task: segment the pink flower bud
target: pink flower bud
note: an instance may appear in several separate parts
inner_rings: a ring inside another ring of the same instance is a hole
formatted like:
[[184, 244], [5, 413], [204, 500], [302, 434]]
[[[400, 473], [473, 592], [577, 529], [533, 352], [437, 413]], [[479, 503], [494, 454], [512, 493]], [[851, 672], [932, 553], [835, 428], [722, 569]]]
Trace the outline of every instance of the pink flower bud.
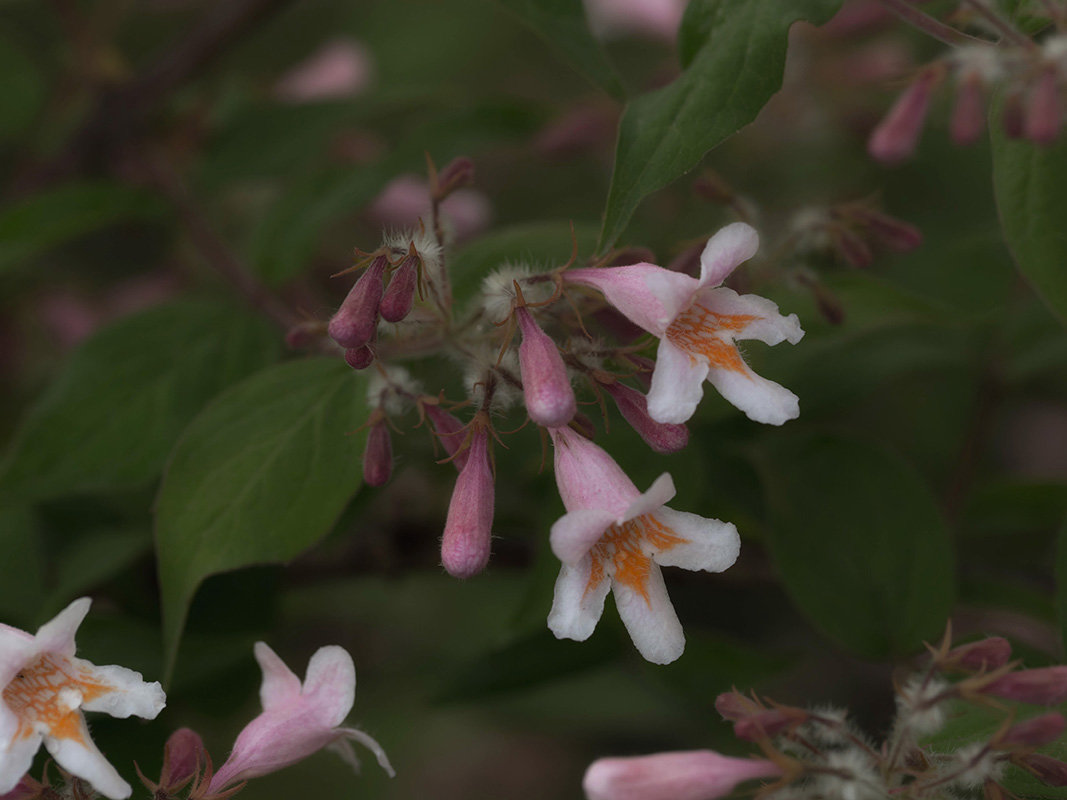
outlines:
[[1011, 655], [1011, 645], [1007, 640], [1001, 637], [990, 637], [985, 639], [955, 647], [946, 654], [945, 661], [949, 665], [975, 671], [990, 671], [998, 668], [1009, 662]]
[[288, 348], [294, 350], [308, 349], [316, 344], [326, 334], [326, 326], [319, 320], [308, 320], [296, 324], [287, 331], [285, 341]]
[[673, 453], [685, 448], [688, 443], [689, 433], [687, 427], [683, 424], [660, 423], [652, 420], [647, 411], [647, 398], [637, 390], [616, 381], [605, 385], [604, 389], [611, 395], [623, 417], [656, 453]]
[[200, 735], [188, 728], [181, 728], [172, 733], [164, 747], [164, 756], [159, 785], [163, 790], [173, 790], [179, 788], [202, 769], [208, 762], [206, 749]]
[[377, 257], [358, 279], [337, 311], [329, 322], [328, 333], [340, 346], [347, 348], [358, 348], [371, 341], [376, 331], [379, 308], [383, 291], [383, 276], [388, 263], [386, 257], [382, 255]]
[[519, 349], [520, 368], [523, 384], [525, 402], [528, 414], [535, 423], [547, 427], [559, 427], [567, 424], [573, 417], [576, 411], [576, 400], [564, 363], [554, 342], [536, 323], [527, 308], [519, 307], [515, 312], [522, 335], [522, 342]]
[[1051, 757], [1035, 753], [1026, 755], [1021, 758], [1022, 765], [1044, 783], [1051, 786], [1067, 786], [1067, 764]]
[[975, 75], [968, 75], [958, 87], [955, 104], [950, 123], [951, 138], [958, 144], [965, 145], [973, 143], [980, 137], [985, 126], [983, 88], [980, 78]]
[[491, 530], [494, 508], [494, 484], [488, 453], [488, 433], [484, 429], [473, 432], [467, 462], [458, 476], [451, 499], [442, 541], [441, 556], [443, 565], [449, 574], [458, 578], [469, 578], [481, 572], [487, 565], [491, 547]]
[[373, 362], [375, 357], [373, 352], [370, 347], [364, 345], [359, 347], [346, 349], [344, 355], [346, 363], [355, 370], [362, 370], [368, 367]]
[[417, 256], [407, 256], [394, 272], [381, 300], [380, 309], [381, 317], [388, 322], [395, 323], [404, 319], [410, 312], [413, 306], [417, 279]]
[[765, 709], [752, 699], [735, 690], [730, 692], [722, 693], [716, 698], [715, 707], [722, 717], [727, 720], [736, 721], [760, 712]]
[[737, 721], [734, 726], [734, 735], [743, 740], [755, 742], [765, 738], [771, 738], [788, 729], [804, 722], [808, 716], [803, 710], [791, 708], [775, 708], [749, 715]]
[[473, 184], [474, 180], [474, 165], [471, 159], [463, 156], [454, 159], [438, 172], [438, 198], [442, 199], [458, 189]]
[[45, 792], [48, 787], [32, 778], [28, 775], [24, 775], [15, 786], [15, 787], [8, 792], [0, 795], [0, 800], [34, 800], [45, 796]]
[[933, 67], [924, 70], [900, 96], [881, 123], [873, 131], [868, 143], [868, 151], [872, 157], [884, 163], [897, 163], [907, 159], [915, 150], [929, 107], [932, 92], [943, 76], [943, 68]]
[[363, 477], [366, 484], [373, 487], [379, 487], [385, 485], [391, 476], [393, 461], [391, 438], [386, 420], [383, 415], [376, 422], [372, 424], [368, 433], [363, 459]]
[[862, 237], [847, 228], [839, 227], [834, 227], [831, 232], [835, 248], [840, 256], [851, 266], [859, 268], [867, 268], [873, 261], [873, 253], [870, 247]]
[[1053, 67], [1048, 67], [1040, 75], [1035, 86], [1031, 90], [1025, 112], [1024, 123], [1026, 137], [1039, 144], [1051, 144], [1059, 135], [1061, 124], [1061, 109], [1057, 73]]
[[883, 244], [890, 249], [899, 252], [908, 252], [922, 245], [923, 237], [921, 231], [915, 226], [880, 211], [861, 205], [850, 205], [845, 215], [864, 227]]
[[1067, 666], [1053, 666], [1049, 667], [1025, 670], [1010, 673], [984, 686], [980, 692], [1010, 700], [1038, 705], [1054, 705], [1067, 700]]
[[712, 750], [675, 752], [627, 758], [604, 758], [592, 763], [585, 774], [583, 785], [588, 800], [711, 800], [730, 794], [738, 783], [754, 779], [781, 775], [781, 769], [771, 761], [759, 759], [728, 758]]
[[468, 460], [469, 450], [459, 450], [465, 440], [466, 436], [463, 423], [451, 414], [432, 404], [423, 405], [424, 412], [429, 419], [439, 440], [457, 471], [462, 471]]
[[1033, 718], [1017, 724], [1008, 729], [996, 744], [998, 748], [1007, 749], [1014, 747], [1039, 747], [1057, 740], [1063, 733], [1067, 724], [1063, 716], [1056, 712], [1050, 712]]

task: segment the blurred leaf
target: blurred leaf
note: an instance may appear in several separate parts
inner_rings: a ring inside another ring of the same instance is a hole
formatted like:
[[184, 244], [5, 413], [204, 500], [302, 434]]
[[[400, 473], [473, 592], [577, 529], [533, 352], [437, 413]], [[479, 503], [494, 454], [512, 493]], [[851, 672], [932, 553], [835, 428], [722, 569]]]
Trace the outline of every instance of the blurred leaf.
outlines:
[[765, 478], [771, 515], [768, 539], [774, 560], [790, 595], [817, 627], [859, 654], [878, 658], [912, 652], [927, 638], [938, 635], [950, 610], [955, 592], [952, 548], [948, 531], [932, 495], [911, 467], [898, 457], [870, 444], [829, 435], [768, 437], [758, 465]]
[[0, 510], [0, 615], [6, 622], [25, 625], [37, 621], [37, 614], [42, 605], [44, 580], [44, 555], [33, 517], [28, 508], [23, 506], [10, 505]]
[[600, 44], [591, 33], [581, 0], [497, 0], [500, 4], [507, 8], [532, 29], [591, 82], [617, 99], [624, 99], [626, 93], [619, 76]]
[[151, 536], [147, 529], [123, 529], [99, 530], [80, 536], [65, 547], [55, 562], [54, 586], [45, 605], [48, 613], [57, 612], [74, 599], [119, 574], [151, 549]]
[[972, 493], [965, 508], [964, 519], [961, 530], [968, 533], [988, 533], [1014, 536], [1025, 531], [1049, 531], [1057, 528], [1067, 507], [1067, 484], [1061, 483], [1001, 479], [984, 484]]
[[[690, 10], [685, 17], [691, 29], [696, 25], [707, 34], [683, 74], [668, 86], [642, 96], [629, 104], [620, 123], [614, 170], [599, 246], [606, 250], [617, 241], [641, 199], [693, 168], [709, 150], [753, 120], [781, 84], [790, 24], [803, 18], [817, 24], [828, 20], [840, 5], [839, 0], [796, 0], [787, 4], [776, 0], [692, 0], [704, 8]], [[693, 34], [685, 31], [683, 41], [691, 41]]]
[[1060, 528], [1057, 543], [1056, 574], [1056, 603], [1062, 639], [1067, 642], [1067, 518], [1065, 518]]
[[226, 391], [191, 422], [171, 456], [158, 498], [156, 532], [168, 673], [173, 663], [190, 600], [204, 577], [256, 563], [287, 561], [325, 536], [360, 483], [360, 437], [347, 436], [364, 422], [366, 412], [361, 383], [341, 360], [306, 359], [267, 368]]
[[6, 34], [0, 34], [0, 72], [4, 77], [4, 90], [0, 94], [0, 139], [6, 140], [18, 137], [35, 118], [45, 98], [46, 86], [44, 75], [22, 47]]
[[280, 349], [279, 336], [265, 322], [245, 311], [215, 302], [183, 301], [158, 307], [123, 319], [97, 332], [74, 352], [59, 375], [22, 421], [0, 471], [0, 492], [34, 498], [137, 487], [154, 480], [183, 428], [205, 403], [225, 387], [274, 359]]
[[65, 241], [118, 222], [162, 215], [164, 206], [158, 198], [143, 191], [114, 184], [95, 183], [67, 185], [34, 195], [0, 212], [0, 272], [22, 264], [40, 253]]
[[[1019, 269], [1035, 290], [1063, 323], [1067, 324], [1067, 232], [1064, 228], [1061, 210], [1067, 199], [1067, 141], [1061, 140], [1049, 147], [1040, 147], [1029, 141], [1009, 139], [999, 125], [992, 125], [993, 177], [996, 197], [1005, 238]], [[994, 110], [993, 118], [999, 118], [999, 114]]]

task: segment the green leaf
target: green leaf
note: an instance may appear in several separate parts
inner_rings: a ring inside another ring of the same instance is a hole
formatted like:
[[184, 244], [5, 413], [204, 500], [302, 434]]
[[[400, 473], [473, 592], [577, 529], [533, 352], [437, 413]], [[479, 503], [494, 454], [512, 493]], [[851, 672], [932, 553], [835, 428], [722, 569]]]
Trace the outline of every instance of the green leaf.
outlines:
[[119, 574], [151, 549], [151, 538], [148, 529], [144, 528], [123, 528], [96, 530], [79, 537], [64, 548], [61, 554], [55, 561], [55, 577], [54, 586], [45, 605], [49, 614], [56, 613], [72, 600]]
[[272, 366], [226, 391], [193, 420], [177, 445], [167, 468], [157, 502], [156, 533], [167, 664], [172, 666], [190, 600], [200, 583], [209, 575], [249, 565], [290, 560], [327, 533], [359, 485], [361, 437], [347, 436], [365, 421], [366, 411], [361, 382], [340, 359], [315, 358]]
[[1058, 534], [1056, 568], [1056, 606], [1063, 640], [1067, 642], [1067, 518], [1065, 518]]
[[770, 437], [757, 464], [765, 478], [771, 515], [768, 538], [774, 560], [791, 597], [817, 628], [863, 656], [878, 658], [911, 653], [925, 640], [938, 635], [952, 606], [955, 591], [952, 549], [948, 531], [931, 493], [910, 466], [891, 453], [867, 443], [828, 435]]
[[6, 34], [0, 34], [0, 72], [4, 77], [4, 91], [0, 93], [0, 139], [7, 140], [20, 136], [36, 116], [45, 98], [46, 90], [45, 78], [38, 66], [19, 44]]
[[158, 198], [143, 191], [112, 184], [95, 183], [66, 185], [28, 198], [0, 212], [0, 271], [12, 268], [65, 241], [121, 221], [159, 216], [165, 207]]
[[593, 36], [588, 25], [581, 0], [497, 0], [532, 29], [589, 81], [617, 99], [625, 99], [626, 92], [619, 76], [600, 44]]
[[262, 320], [243, 310], [213, 302], [186, 301], [165, 305], [122, 319], [98, 332], [72, 354], [59, 376], [27, 414], [0, 469], [0, 493], [38, 499], [76, 493], [134, 488], [154, 480], [185, 425], [217, 392], [274, 359], [280, 350], [279, 335]]
[[[994, 189], [1004, 235], [1019, 270], [1038, 294], [1063, 323], [1067, 324], [1067, 232], [1063, 225], [1061, 209], [1067, 200], [1067, 141], [1061, 140], [1049, 147], [1040, 147], [1029, 141], [1009, 139], [999, 125], [991, 125]], [[998, 110], [994, 110], [993, 118], [999, 119]]]
[[707, 33], [685, 71], [672, 84], [631, 101], [620, 123], [614, 171], [601, 234], [600, 249], [608, 249], [618, 240], [641, 199], [693, 168], [707, 152], [751, 121], [781, 85], [789, 26], [801, 18], [818, 24], [828, 19], [840, 5], [839, 0], [796, 0], [784, 4], [781, 0], [693, 0], [686, 17], [689, 33], [683, 33], [683, 44], [691, 51], [694, 27]]
[[6, 622], [28, 626], [37, 621], [36, 616], [42, 604], [45, 566], [44, 553], [32, 513], [24, 506], [10, 505], [0, 510], [0, 616]]

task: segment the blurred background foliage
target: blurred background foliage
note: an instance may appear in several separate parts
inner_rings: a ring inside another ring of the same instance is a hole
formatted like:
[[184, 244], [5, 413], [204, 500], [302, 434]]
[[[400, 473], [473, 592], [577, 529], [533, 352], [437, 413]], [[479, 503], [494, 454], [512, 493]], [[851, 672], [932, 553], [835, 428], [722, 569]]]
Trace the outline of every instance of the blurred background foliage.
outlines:
[[[779, 430], [757, 426], [709, 391], [683, 453], [657, 458], [616, 417], [601, 439], [641, 488], [668, 469], [679, 487], [677, 507], [736, 522], [744, 540], [740, 562], [722, 576], [668, 570], [667, 581], [689, 641], [683, 658], [664, 668], [642, 662], [610, 606], [590, 642], [556, 642], [544, 626], [557, 567], [545, 534], [562, 510], [535, 431], [524, 429], [499, 450], [494, 556], [488, 572], [464, 583], [442, 574], [437, 547], [453, 479], [420, 429], [395, 438], [399, 464], [389, 487], [357, 493], [361, 436], [306, 436], [322, 423], [351, 434], [366, 416], [361, 379], [335, 363], [285, 354], [285, 323], [329, 316], [349, 284], [328, 277], [349, 264], [353, 247], [375, 248], [382, 223], [372, 203], [393, 179], [464, 154], [475, 161], [481, 223], [450, 256], [461, 301], [504, 259], [559, 264], [569, 255], [572, 221], [583, 258], [594, 255], [609, 189], [621, 97], [647, 97], [694, 60], [708, 16], [745, 3], [694, 3], [680, 42], [624, 32], [594, 54], [576, 4], [476, 0], [252, 1], [9, 1], [0, 6], [0, 162], [6, 179], [0, 219], [0, 435], [8, 442], [0, 473], [0, 611], [5, 622], [32, 629], [80, 594], [96, 600], [80, 639], [81, 655], [162, 677], [191, 600], [163, 717], [151, 724], [96, 718], [93, 736], [128, 778], [131, 758], [154, 775], [165, 736], [183, 724], [201, 731], [217, 763], [257, 707], [252, 641], [265, 638], [299, 673], [316, 647], [337, 642], [352, 652], [360, 679], [353, 719], [382, 741], [399, 773], [392, 782], [372, 765], [356, 780], [341, 762], [323, 754], [246, 789], [247, 797], [287, 797], [309, 785], [324, 797], [577, 798], [582, 769], [596, 756], [732, 745], [711, 704], [721, 690], [753, 687], [786, 703], [849, 703], [872, 732], [882, 732], [892, 710], [889, 676], [952, 618], [958, 635], [1006, 635], [1032, 667], [1064, 658], [1054, 565], [1067, 502], [1067, 337], [1054, 312], [1056, 275], [1028, 284], [1012, 263], [998, 219], [988, 141], [964, 150], [950, 145], [938, 110], [914, 161], [890, 170], [867, 159], [863, 142], [910, 67], [936, 54], [936, 46], [884, 16], [857, 25], [793, 26], [783, 87], [745, 130], [714, 149], [686, 179], [664, 170], [631, 221], [609, 205], [608, 240], [647, 247], [665, 264], [733, 217], [694, 191], [694, 178], [716, 174], [741, 196], [762, 234], [764, 259], [742, 270], [744, 284], [800, 315], [808, 336], [796, 347], [751, 347], [746, 358], [801, 397], [802, 417]], [[797, 252], [791, 243], [798, 212], [869, 197], [923, 231], [923, 246], [856, 270], [829, 253]], [[357, 49], [363, 72], [344, 97], [295, 97], [284, 86], [294, 67], [337, 41]], [[447, 361], [418, 362], [427, 387], [460, 385]], [[999, 155], [1004, 180], [1036, 156], [1067, 165], [1059, 151]], [[1062, 217], [1062, 181], [1042, 196], [1050, 225]], [[723, 129], [718, 104], [696, 108], [694, 121]], [[896, 71], [865, 78], [856, 66], [880, 56]], [[839, 4], [810, 1], [803, 13], [823, 22]], [[752, 66], [717, 65], [717, 80], [741, 79]], [[254, 485], [249, 473], [270, 452], [269, 478]], [[780, 51], [790, 19], [775, 21]]]

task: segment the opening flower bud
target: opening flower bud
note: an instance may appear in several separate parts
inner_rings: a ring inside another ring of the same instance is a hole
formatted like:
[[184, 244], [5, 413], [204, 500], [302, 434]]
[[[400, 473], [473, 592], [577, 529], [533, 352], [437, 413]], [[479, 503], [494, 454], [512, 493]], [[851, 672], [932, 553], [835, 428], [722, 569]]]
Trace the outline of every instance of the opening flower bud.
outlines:
[[392, 323], [400, 322], [409, 314], [413, 306], [418, 275], [417, 270], [417, 256], [409, 255], [393, 273], [381, 301], [380, 312], [382, 319]]
[[359, 348], [372, 340], [376, 331], [379, 309], [383, 291], [383, 276], [388, 263], [385, 256], [381, 255], [375, 258], [371, 264], [358, 279], [341, 305], [329, 322], [328, 333], [340, 346], [347, 348]]
[[527, 411], [533, 422], [546, 427], [559, 427], [567, 424], [576, 413], [576, 399], [564, 363], [554, 342], [536, 323], [527, 308], [519, 307], [515, 312], [522, 335], [522, 343], [519, 349], [520, 368]]
[[652, 420], [647, 411], [647, 398], [635, 389], [616, 381], [602, 386], [611, 396], [623, 417], [656, 453], [671, 453], [684, 449], [688, 443], [689, 432], [685, 424], [660, 423]]
[[482, 428], [474, 432], [471, 439], [467, 462], [458, 476], [451, 499], [442, 541], [441, 553], [442, 563], [448, 573], [457, 578], [469, 578], [484, 570], [488, 562], [491, 546], [491, 531], [494, 509], [494, 482], [488, 454], [488, 433]]
[[391, 476], [393, 461], [391, 438], [386, 420], [379, 410], [377, 420], [372, 424], [368, 433], [363, 460], [363, 473], [364, 481], [368, 486], [379, 487], [385, 485]]

